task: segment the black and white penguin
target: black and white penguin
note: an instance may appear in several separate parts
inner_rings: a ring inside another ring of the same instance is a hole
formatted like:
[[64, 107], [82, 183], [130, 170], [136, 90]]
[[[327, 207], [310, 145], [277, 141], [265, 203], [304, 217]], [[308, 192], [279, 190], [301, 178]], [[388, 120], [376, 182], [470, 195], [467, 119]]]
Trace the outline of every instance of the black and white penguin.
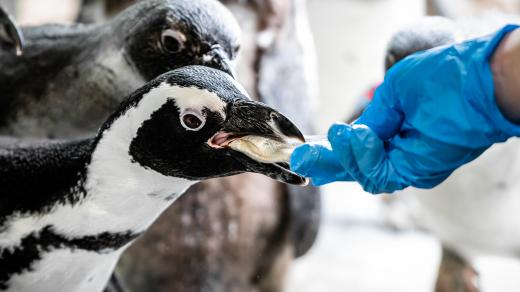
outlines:
[[25, 42], [24, 56], [17, 57], [9, 51], [0, 49], [0, 133], [18, 136], [57, 137], [75, 137], [79, 134], [86, 136], [93, 133], [111, 111], [121, 102], [120, 98], [129, 94], [146, 82], [167, 71], [187, 65], [203, 65], [219, 69], [232, 74], [232, 62], [238, 54], [240, 29], [232, 14], [216, 0], [154, 0], [136, 3], [105, 24], [48, 25], [22, 28]]
[[180, 196], [188, 187], [201, 180], [247, 172], [259, 173], [286, 183], [303, 184], [307, 181], [285, 168], [283, 159], [273, 155], [296, 142], [304, 141], [302, 135], [294, 124], [277, 111], [263, 104], [251, 101], [241, 87], [228, 75], [218, 70], [200, 66], [189, 66], [166, 73], [131, 94], [109, 118], [94, 138], [64, 142], [24, 142], [0, 140], [0, 187], [2, 191], [0, 198], [0, 290], [17, 291], [102, 291], [122, 251], [152, 223], [162, 211]]
[[[457, 24], [452, 20], [444, 17], [436, 16], [429, 16], [421, 19], [411, 24], [401, 28], [393, 34], [388, 43], [384, 58], [384, 66], [385, 72], [389, 70], [397, 63], [408, 56], [420, 51], [431, 49], [435, 47], [452, 44], [463, 39], [463, 35]], [[355, 121], [361, 115], [365, 108], [372, 99], [374, 93], [379, 84], [372, 87], [364, 94], [355, 107], [354, 112], [345, 121], [349, 123]]]
[[[292, 263], [306, 252], [315, 240], [319, 226], [320, 210], [320, 196], [317, 188], [281, 185], [262, 176], [249, 174], [206, 181], [193, 187], [163, 214], [122, 256], [117, 267], [118, 275], [129, 291], [242, 291], [283, 291]], [[311, 117], [314, 103], [313, 45], [310, 36], [304, 2], [297, 0], [257, 0], [253, 1], [231, 0], [221, 0], [233, 13], [241, 26], [243, 36], [237, 68], [238, 81], [257, 99], [279, 110], [294, 121], [304, 133], [313, 134]], [[121, 5], [128, 5], [129, 0], [85, 0], [81, 21], [96, 20], [98, 16], [112, 17]], [[280, 76], [283, 76], [284, 86], [279, 86]], [[100, 8], [97, 12], [89, 3]], [[266, 34], [271, 41], [265, 39]]]
[[23, 34], [20, 27], [17, 24], [12, 16], [0, 5], [0, 50], [9, 50], [13, 52], [18, 56], [22, 54], [23, 47], [24, 41]]
[[385, 70], [388, 70], [395, 64], [406, 57], [414, 53], [440, 46], [452, 44], [463, 39], [462, 33], [457, 25], [454, 21], [444, 17], [437, 16], [423, 17], [420, 21], [402, 28], [393, 35], [388, 44], [385, 59]]

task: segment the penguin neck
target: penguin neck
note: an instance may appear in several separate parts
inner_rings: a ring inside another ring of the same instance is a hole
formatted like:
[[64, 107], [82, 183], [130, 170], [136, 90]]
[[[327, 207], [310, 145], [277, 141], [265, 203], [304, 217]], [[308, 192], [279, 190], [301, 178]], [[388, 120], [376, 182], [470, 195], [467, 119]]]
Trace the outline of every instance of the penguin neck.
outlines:
[[[160, 214], [166, 208], [178, 198], [190, 186], [197, 182], [177, 177], [167, 176], [152, 169], [143, 166], [134, 160], [129, 151], [131, 143], [143, 121], [148, 119], [154, 111], [166, 98], [161, 99], [154, 96], [150, 96], [126, 109], [116, 118], [105, 125], [96, 140], [96, 144], [86, 171], [84, 186], [89, 202], [95, 204], [97, 209], [101, 209], [109, 216], [108, 220], [120, 220], [116, 225], [122, 226], [121, 230], [131, 230], [135, 232], [144, 231]], [[149, 95], [156, 94], [149, 91]]]
[[192, 185], [197, 182], [180, 178], [165, 176], [151, 169], [144, 167], [133, 161], [128, 150], [128, 145], [114, 141], [114, 139], [106, 138], [99, 141], [87, 168], [84, 188], [88, 198], [81, 204], [88, 210], [92, 210], [106, 218], [106, 222], [113, 225], [109, 231], [121, 231], [130, 230], [136, 233], [142, 232], [170, 205]]

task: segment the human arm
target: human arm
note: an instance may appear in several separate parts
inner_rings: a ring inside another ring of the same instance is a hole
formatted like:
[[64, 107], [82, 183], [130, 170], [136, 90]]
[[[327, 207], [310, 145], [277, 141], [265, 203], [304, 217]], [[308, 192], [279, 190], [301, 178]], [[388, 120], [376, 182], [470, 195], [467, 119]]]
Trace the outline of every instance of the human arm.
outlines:
[[491, 59], [491, 67], [494, 81], [496, 101], [499, 107], [502, 112], [507, 119], [517, 124], [520, 124], [520, 30], [514, 30], [504, 38]]
[[[374, 193], [391, 192], [411, 186], [423, 188], [431, 188], [445, 180], [455, 169], [473, 160], [494, 143], [502, 142], [513, 136], [520, 136], [520, 128], [502, 108], [506, 107], [513, 114], [520, 114], [509, 104], [519, 102], [510, 92], [515, 92], [514, 77], [507, 75], [506, 81], [496, 87], [491, 69], [494, 60], [495, 52], [499, 53], [503, 45], [507, 46], [510, 40], [516, 40], [517, 35], [516, 26], [507, 26], [495, 34], [451, 46], [437, 48], [412, 55], [399, 63], [389, 71], [383, 83], [376, 92], [374, 99], [354, 125], [336, 124], [329, 129], [328, 138], [330, 146], [305, 145], [295, 150], [291, 158], [292, 169], [311, 178], [314, 184], [318, 185], [337, 180], [356, 180], [368, 191]], [[515, 69], [508, 65], [500, 67], [502, 71]], [[512, 46], [506, 53], [513, 52]], [[334, 167], [321, 167], [326, 164]]]

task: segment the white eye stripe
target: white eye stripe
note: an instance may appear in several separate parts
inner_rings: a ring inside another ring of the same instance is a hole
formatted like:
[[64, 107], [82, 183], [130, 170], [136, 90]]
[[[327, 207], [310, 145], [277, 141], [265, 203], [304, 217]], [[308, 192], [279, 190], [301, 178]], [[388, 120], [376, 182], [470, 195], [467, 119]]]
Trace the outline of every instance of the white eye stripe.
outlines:
[[204, 89], [200, 89], [195, 87], [185, 87], [171, 86], [167, 89], [169, 97], [174, 100], [176, 105], [179, 109], [181, 113], [183, 113], [188, 110], [196, 110], [200, 115], [202, 111], [202, 107], [212, 112], [216, 112], [225, 118], [225, 111], [226, 103], [217, 96], [216, 94]]

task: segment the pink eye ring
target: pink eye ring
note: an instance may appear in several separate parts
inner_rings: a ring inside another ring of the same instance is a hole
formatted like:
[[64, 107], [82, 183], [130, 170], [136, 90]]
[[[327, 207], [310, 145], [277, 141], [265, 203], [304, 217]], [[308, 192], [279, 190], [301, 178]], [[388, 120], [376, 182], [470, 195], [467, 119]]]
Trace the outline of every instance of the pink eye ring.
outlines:
[[184, 49], [184, 45], [186, 41], [186, 37], [181, 33], [177, 31], [171, 29], [167, 29], [161, 33], [161, 43], [163, 48], [167, 51], [171, 53], [177, 53]]
[[196, 112], [190, 110], [183, 113], [180, 118], [181, 124], [186, 130], [193, 131], [197, 131], [199, 130], [204, 126], [205, 122], [205, 117], [204, 117], [200, 114]]

